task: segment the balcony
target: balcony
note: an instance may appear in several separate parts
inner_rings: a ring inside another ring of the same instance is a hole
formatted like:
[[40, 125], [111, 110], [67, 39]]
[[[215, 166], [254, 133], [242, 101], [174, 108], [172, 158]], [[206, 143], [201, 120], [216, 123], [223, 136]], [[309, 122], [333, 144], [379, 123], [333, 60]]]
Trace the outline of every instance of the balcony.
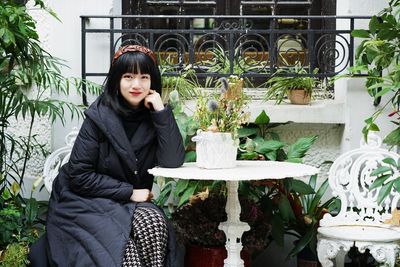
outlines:
[[[250, 79], [256, 87], [273, 75], [278, 68], [287, 68], [299, 62], [308, 70], [308, 76], [318, 76], [322, 81], [344, 72], [349, 67], [354, 65], [355, 41], [350, 33], [356, 28], [361, 28], [370, 17], [364, 16], [353, 17], [347, 16], [207, 16], [202, 15], [192, 16], [178, 15], [174, 16], [154, 15], [133, 15], [131, 16], [81, 16], [82, 50], [82, 78], [105, 76], [107, 71], [95, 71], [87, 63], [93, 55], [88, 55], [94, 46], [98, 47], [100, 42], [102, 47], [106, 47], [110, 60], [118, 46], [129, 44], [140, 44], [151, 48], [158, 55], [160, 64], [167, 70], [163, 74], [169, 76], [179, 75], [189, 64], [195, 69], [197, 77], [202, 81], [207, 77], [219, 77], [237, 75]], [[277, 105], [259, 100], [264, 88], [247, 88], [254, 99], [251, 106], [252, 116], [256, 116], [263, 109], [267, 110], [273, 122], [293, 121], [303, 123], [344, 123], [344, 104], [335, 100], [334, 88], [330, 87], [327, 92], [310, 106]], [[313, 74], [314, 68], [318, 68], [318, 74]], [[331, 114], [341, 114], [333, 119]], [[82, 101], [87, 104], [85, 94]], [[195, 105], [189, 101], [188, 106]], [[297, 76], [293, 73], [288, 75]]]

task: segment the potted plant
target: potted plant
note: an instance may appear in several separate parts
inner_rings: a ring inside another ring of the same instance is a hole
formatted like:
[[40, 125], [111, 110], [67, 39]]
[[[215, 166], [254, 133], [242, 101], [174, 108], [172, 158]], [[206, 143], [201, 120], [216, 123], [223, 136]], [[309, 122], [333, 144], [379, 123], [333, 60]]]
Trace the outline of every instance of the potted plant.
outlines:
[[328, 180], [323, 181], [319, 188], [317, 188], [317, 175], [312, 175], [307, 183], [290, 178], [280, 181], [266, 181], [265, 183], [269, 189], [269, 193], [261, 201], [265, 207], [264, 212], [269, 212], [272, 219], [272, 237], [278, 244], [283, 246], [284, 242], [284, 235], [287, 234], [297, 237], [293, 247], [288, 256], [297, 256], [298, 266], [313, 266], [317, 267], [318, 262], [316, 252], [317, 230], [320, 220], [326, 212], [331, 212], [338, 208], [339, 203], [337, 199], [333, 197], [327, 200], [323, 203], [320, 203], [328, 187]]
[[[266, 67], [262, 65], [264, 62], [255, 60], [252, 56], [241, 54], [241, 48], [235, 48], [234, 54], [237, 55], [237, 59], [231, 62], [229, 56], [224, 48], [217, 44], [216, 46], [209, 49], [208, 52], [210, 57], [202, 63], [206, 66], [200, 66], [200, 70], [202, 67], [207, 70], [205, 71], [210, 73], [231, 74], [235, 76], [238, 76], [244, 73], [255, 72], [260, 72], [265, 71]], [[252, 80], [248, 77], [244, 77], [242, 81], [242, 85], [247, 88], [254, 88]], [[205, 86], [209, 86], [213, 83], [214, 79], [211, 77], [206, 79]]]
[[195, 71], [190, 64], [183, 69], [177, 71], [175, 67], [171, 62], [172, 60], [168, 57], [162, 61], [160, 58], [160, 69], [162, 80], [162, 98], [164, 103], [168, 102], [168, 98], [171, 92], [175, 91], [178, 93], [179, 97], [186, 100], [195, 98], [199, 93], [200, 86]]
[[[296, 63], [293, 67], [285, 68], [280, 68], [274, 73], [273, 77], [263, 84], [267, 89], [264, 99], [267, 100], [275, 100], [277, 104], [280, 104], [284, 99], [288, 98], [292, 104], [306, 105], [310, 103], [312, 96], [314, 87], [315, 88], [321, 85], [320, 80], [316, 77], [310, 76], [309, 72], [299, 63]], [[318, 73], [318, 69], [314, 69], [312, 73], [314, 75]]]
[[[178, 237], [186, 246], [186, 253], [185, 266], [196, 267], [204, 266], [211, 267], [218, 267], [223, 265], [223, 261], [227, 256], [226, 251], [224, 246], [226, 241], [224, 232], [218, 229], [219, 222], [226, 221], [225, 207], [226, 199], [224, 185], [218, 189], [214, 186], [214, 190], [209, 192], [208, 189], [191, 197], [190, 202], [177, 209], [172, 215], [172, 221]], [[259, 208], [256, 202], [246, 198], [240, 199], [242, 208], [241, 220], [247, 222], [251, 226], [251, 230], [244, 233], [242, 238], [243, 248], [241, 255], [246, 267], [250, 267], [250, 256], [264, 249], [268, 241], [268, 237], [270, 230], [270, 225], [264, 214]]]
[[[255, 196], [258, 200], [259, 206], [269, 220], [272, 226], [271, 235], [271, 239], [275, 241], [282, 246], [284, 245], [284, 235], [289, 234], [295, 236], [297, 240], [294, 247], [289, 255], [294, 256], [299, 255], [298, 263], [309, 261], [309, 258], [301, 259], [304, 254], [313, 256], [316, 261], [316, 239], [318, 223], [324, 213], [331, 209], [335, 208], [337, 203], [330, 199], [323, 203], [320, 202], [328, 187], [328, 180], [325, 180], [318, 188], [316, 184], [318, 176], [314, 175], [309, 179], [308, 183], [291, 178], [287, 178], [282, 180], [268, 180], [252, 182], [243, 184], [239, 191], [239, 195]], [[316, 140], [318, 136], [313, 136], [300, 138], [294, 143], [289, 145], [280, 140], [279, 136], [271, 130], [277, 125], [271, 124], [269, 118], [263, 110], [252, 124], [239, 130], [239, 135], [241, 138], [241, 144], [239, 150], [239, 158], [249, 160], [271, 160], [295, 162], [301, 163], [303, 158], [309, 149]]]
[[196, 162], [199, 167], [206, 168], [230, 168], [235, 166], [236, 162], [237, 146], [238, 142], [235, 140], [237, 136], [237, 130], [248, 120], [249, 114], [244, 111], [247, 102], [247, 98], [242, 89], [243, 80], [237, 76], [231, 76], [227, 79], [223, 78], [220, 79], [221, 86], [220, 90], [209, 95], [203, 93], [199, 96], [193, 117], [198, 124], [200, 130], [193, 139], [196, 143]]
[[[179, 198], [179, 202], [177, 208], [170, 205], [171, 216], [181, 223], [176, 230], [182, 235], [186, 235], [187, 244], [200, 243], [207, 245], [216, 244], [223, 245], [225, 240], [223, 233], [217, 229], [218, 224], [225, 219], [225, 198], [224, 194], [217, 195], [217, 199], [224, 197], [223, 201], [215, 200], [215, 196], [209, 197], [210, 204], [204, 203], [205, 208], [200, 209], [196, 204], [187, 204], [194, 194], [196, 199], [201, 198], [209, 193], [201, 193], [208, 188], [212, 192], [225, 192], [225, 183], [221, 181], [200, 181], [178, 180], [173, 193], [174, 197]], [[279, 140], [279, 136], [270, 130], [276, 125], [270, 123], [267, 115], [264, 111], [256, 118], [255, 122], [237, 130], [237, 135], [241, 141], [238, 158], [248, 160], [271, 160], [299, 162], [317, 138], [316, 136], [301, 138], [291, 145]], [[277, 192], [269, 188], [274, 188], [274, 183], [268, 181], [260, 182], [240, 182], [239, 187], [239, 197], [242, 208], [241, 220], [248, 222], [253, 230], [244, 234], [242, 239], [244, 244], [251, 239], [250, 243], [265, 248], [273, 239], [272, 235], [247, 237], [247, 233], [261, 232], [257, 229], [257, 225], [270, 225], [274, 223], [273, 216], [280, 213], [277, 200], [269, 192]], [[159, 205], [164, 206], [167, 200], [171, 196], [175, 183], [174, 179], [163, 178], [161, 184], [161, 194], [157, 200]], [[175, 115], [178, 121], [185, 122], [181, 124], [185, 138], [192, 131], [190, 116], [182, 116], [178, 111]], [[252, 223], [246, 219], [246, 214], [254, 214], [255, 210], [257, 214], [261, 213], [263, 222]], [[195, 160], [192, 154], [186, 158], [190, 161]], [[301, 185], [309, 188], [309, 192], [314, 192], [303, 182]], [[273, 212], [269, 209], [275, 202]], [[181, 110], [178, 105], [174, 105], [177, 110]], [[297, 181], [293, 181], [294, 185], [298, 185]], [[277, 189], [281, 184], [275, 184]], [[292, 179], [287, 179], [289, 184]], [[188, 249], [187, 253], [191, 253]]]

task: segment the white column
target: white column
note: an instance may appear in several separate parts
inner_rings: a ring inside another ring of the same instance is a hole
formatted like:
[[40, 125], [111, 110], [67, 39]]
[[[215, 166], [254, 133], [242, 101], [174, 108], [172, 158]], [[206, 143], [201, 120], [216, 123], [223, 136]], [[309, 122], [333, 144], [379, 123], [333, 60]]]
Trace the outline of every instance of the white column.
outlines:
[[243, 267], [244, 263], [240, 256], [241, 251], [243, 246], [241, 240], [242, 234], [246, 231], [251, 230], [248, 224], [240, 221], [240, 217], [241, 209], [239, 200], [238, 195], [238, 181], [226, 181], [227, 189], [227, 201], [226, 205], [227, 221], [223, 222], [219, 225], [219, 229], [224, 231], [226, 238], [226, 243], [227, 257], [224, 261], [224, 267]]

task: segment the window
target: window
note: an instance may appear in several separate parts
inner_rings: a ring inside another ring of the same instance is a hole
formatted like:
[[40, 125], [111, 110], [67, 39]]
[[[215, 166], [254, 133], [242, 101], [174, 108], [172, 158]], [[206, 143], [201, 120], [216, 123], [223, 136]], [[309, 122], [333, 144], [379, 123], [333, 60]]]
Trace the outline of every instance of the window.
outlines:
[[[234, 15], [238, 16], [249, 15], [275, 15], [279, 16], [286, 15], [335, 15], [336, 7], [336, 0], [272, 0], [268, 1], [254, 0], [217, 0], [213, 1], [203, 0], [122, 0], [122, 15], [218, 15]], [[205, 18], [196, 18], [192, 21], [193, 25], [189, 25], [189, 20], [169, 19], [145, 19], [147, 18], [124, 19], [122, 25], [122, 29], [187, 29], [191, 28], [200, 29], [209, 29], [222, 27], [224, 22], [227, 26], [238, 27], [250, 27], [253, 29], [299, 29], [301, 30], [312, 29], [332, 30], [336, 28], [335, 20], [312, 20], [284, 18], [280, 19], [255, 19], [243, 21], [238, 18], [216, 20]], [[281, 33], [281, 35], [273, 36], [273, 40], [267, 37], [270, 44], [277, 42], [282, 48], [285, 51], [289, 50], [291, 45], [294, 45], [294, 50], [305, 46], [308, 38], [306, 34], [296, 34], [296, 35]], [[321, 35], [316, 35], [313, 39], [318, 40]], [[135, 38], [132, 36], [126, 36], [126, 38]]]
[[[123, 40], [130, 39], [139, 39], [146, 40], [150, 39], [148, 32], [139, 30], [147, 29], [194, 29], [198, 30], [207, 29], [242, 30], [241, 34], [237, 34], [234, 41], [218, 40], [218, 38], [227, 39], [228, 34], [214, 35], [208, 37], [199, 31], [194, 33], [183, 32], [178, 38], [168, 37], [165, 33], [153, 34], [151, 38], [158, 41], [151, 43], [158, 52], [166, 55], [177, 54], [175, 62], [187, 63], [190, 55], [189, 50], [193, 47], [192, 57], [207, 56], [206, 51], [209, 45], [215, 47], [215, 43], [225, 43], [222, 48], [232, 54], [239, 55], [235, 50], [239, 46], [241, 55], [249, 56], [261, 61], [265, 66], [262, 71], [279, 66], [291, 65], [299, 61], [304, 65], [309, 65], [312, 69], [316, 67], [323, 73], [334, 72], [335, 64], [335, 54], [330, 51], [335, 51], [335, 34], [325, 34], [336, 27], [334, 18], [330, 20], [295, 18], [262, 18], [242, 19], [241, 16], [252, 15], [292, 16], [301, 15], [335, 15], [336, 5], [336, 0], [272, 0], [268, 1], [252, 0], [218, 0], [214, 1], [200, 0], [122, 0], [122, 15], [184, 15], [189, 16], [203, 15], [202, 17], [193, 19], [167, 18], [125, 18], [122, 22], [122, 28], [128, 30], [138, 29], [135, 33], [125, 35]], [[255, 32], [244, 37], [243, 30], [248, 28]], [[232, 18], [218, 18], [218, 15], [232, 15]], [[281, 31], [274, 33], [264, 32], [275, 28]], [[203, 16], [212, 14], [215, 18], [208, 18]]]

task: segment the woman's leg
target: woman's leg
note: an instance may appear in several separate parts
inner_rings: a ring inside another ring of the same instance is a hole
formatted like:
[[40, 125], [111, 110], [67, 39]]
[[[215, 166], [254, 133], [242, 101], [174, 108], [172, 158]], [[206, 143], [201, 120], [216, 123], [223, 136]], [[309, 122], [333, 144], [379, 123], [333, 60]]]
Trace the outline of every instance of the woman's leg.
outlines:
[[164, 217], [161, 213], [154, 209], [140, 207], [135, 210], [133, 221], [132, 237], [140, 257], [141, 261], [145, 267], [160, 267], [164, 266], [167, 245], [168, 235], [167, 225]]
[[139, 253], [138, 252], [135, 244], [133, 240], [131, 239], [129, 239], [128, 243], [125, 250], [124, 258], [122, 263], [122, 267], [141, 267], [143, 266], [139, 257]]

